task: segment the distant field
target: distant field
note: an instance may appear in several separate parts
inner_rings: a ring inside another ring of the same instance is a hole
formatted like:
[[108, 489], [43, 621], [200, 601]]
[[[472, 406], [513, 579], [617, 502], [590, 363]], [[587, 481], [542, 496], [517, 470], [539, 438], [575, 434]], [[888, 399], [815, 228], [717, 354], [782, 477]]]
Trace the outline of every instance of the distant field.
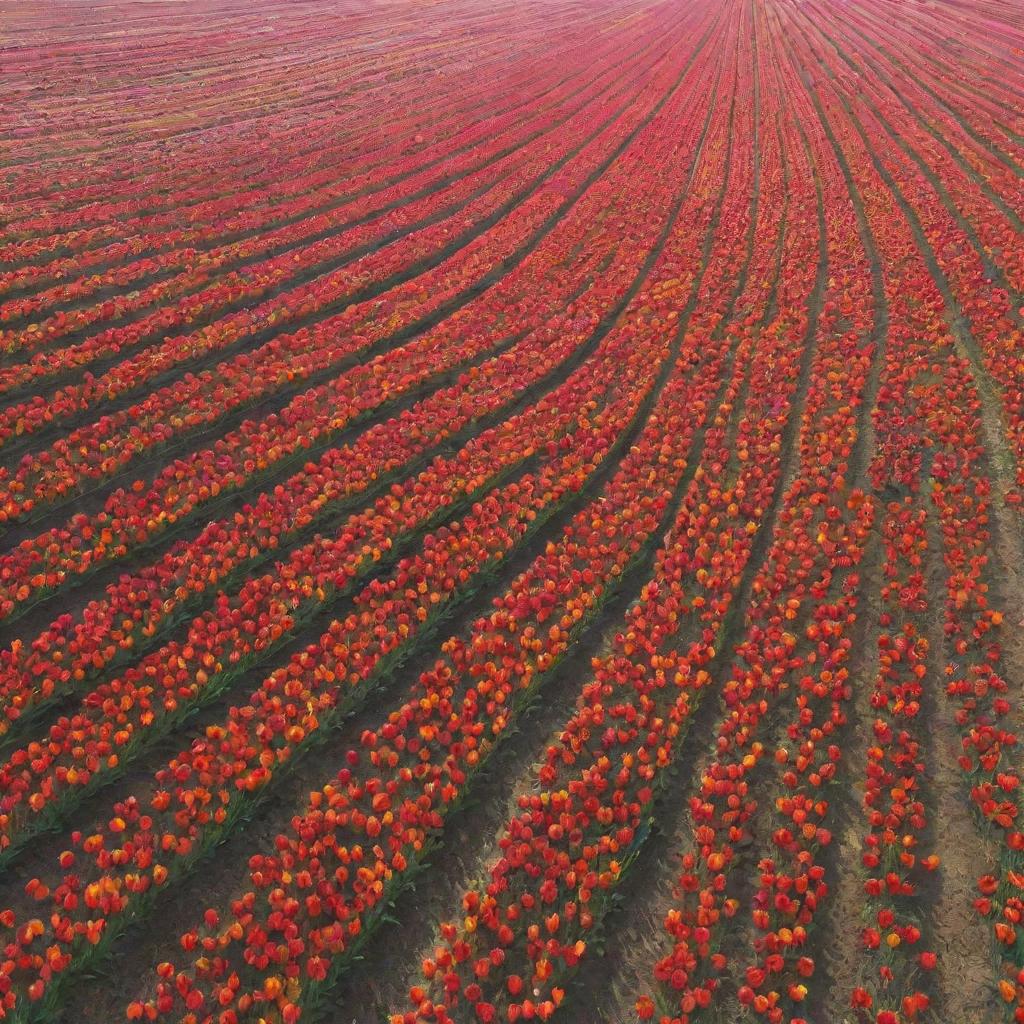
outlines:
[[307, 1024], [558, 1021], [574, 1024], [1024, 1024], [1024, 827], [1019, 813], [1024, 662], [1024, 9], [1014, 0], [159, 0], [100, 4], [0, 0], [0, 1018], [22, 1024]]

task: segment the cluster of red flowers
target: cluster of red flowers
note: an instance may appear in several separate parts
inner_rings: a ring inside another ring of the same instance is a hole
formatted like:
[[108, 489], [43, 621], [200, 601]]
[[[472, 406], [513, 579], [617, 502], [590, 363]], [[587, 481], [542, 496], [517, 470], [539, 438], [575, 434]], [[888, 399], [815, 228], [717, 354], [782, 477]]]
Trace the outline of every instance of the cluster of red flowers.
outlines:
[[[546, 146], [528, 146], [481, 172], [490, 183], [482, 188], [472, 175], [448, 187], [456, 193], [464, 189], [469, 201], [435, 223], [431, 218], [389, 244], [373, 247], [355, 263], [327, 273], [250, 309], [243, 309], [193, 333], [169, 338], [117, 364], [107, 373], [19, 403], [0, 413], [0, 438], [21, 434], [70, 414], [90, 409], [95, 399], [109, 400], [154, 384], [179, 365], [269, 331], [273, 336], [259, 347], [155, 389], [138, 402], [70, 431], [47, 449], [24, 457], [14, 472], [0, 469], [0, 504], [10, 520], [18, 518], [122, 469], [142, 453], [170, 444], [180, 432], [218, 421], [226, 411], [255, 404], [260, 398], [351, 358], [445, 305], [455, 294], [473, 289], [501, 260], [510, 258], [564, 203], [565, 195], [577, 191], [628, 138], [671, 80], [672, 66], [662, 60], [650, 74], [642, 68], [609, 95], [601, 95], [555, 133], [560, 143], [554, 153]], [[251, 266], [235, 289], [226, 277], [209, 290], [219, 294], [226, 288], [235, 303], [277, 284], [296, 267], [296, 257], [287, 252], [272, 259], [264, 277]], [[292, 320], [323, 314], [340, 304], [344, 311], [290, 334], [276, 333]], [[315, 243], [314, 248], [351, 247], [343, 238], [354, 233], [373, 238], [373, 223]], [[113, 331], [144, 332], [144, 320]], [[508, 213], [495, 227], [488, 226], [503, 210]], [[423, 200], [428, 208], [436, 208], [436, 200]], [[183, 300], [192, 310], [197, 298]], [[387, 288], [387, 300], [376, 298]]]
[[[142, 746], [145, 730], [166, 731], [169, 723], [226, 685], [318, 611], [324, 602], [366, 573], [405, 535], [415, 535], [442, 513], [466, 505], [472, 497], [485, 492], [539, 447], [574, 480], [578, 467], [572, 460], [591, 450], [589, 417], [581, 418], [579, 410], [606, 400], [612, 365], [606, 357], [589, 379], [561, 388], [555, 397], [567, 399], [511, 420], [473, 440], [458, 459], [440, 460], [406, 487], [396, 485], [370, 511], [351, 516], [335, 538], [319, 537], [297, 548], [262, 577], [248, 580], [231, 599], [220, 592], [213, 608], [194, 620], [184, 641], [168, 643], [117, 678], [105, 681], [82, 698], [79, 713], [58, 720], [43, 743], [33, 742], [14, 752], [0, 770], [0, 849], [25, 830], [25, 813], [52, 817], [50, 804], [67, 803], [67, 787], [87, 787], [100, 772], [123, 765], [124, 757]], [[360, 641], [348, 640], [348, 656], [369, 669], [377, 656], [370, 652], [384, 625], [378, 608], [398, 617], [399, 626], [388, 639], [402, 641], [411, 629], [394, 597], [404, 581], [415, 583], [420, 622], [430, 605], [439, 605], [453, 586], [463, 585], [473, 571], [484, 571], [491, 556], [460, 539], [456, 548], [460, 562], [470, 554], [477, 558], [458, 571], [438, 541], [427, 559], [403, 560], [386, 588], [373, 583], [355, 597], [352, 620], [375, 627]], [[494, 519], [495, 507], [474, 505], [463, 529], [485, 508], [492, 516], [485, 520], [502, 543], [511, 544], [517, 539], [515, 504], [538, 515], [561, 494], [552, 479], [541, 478], [542, 490], [530, 474], [497, 490], [513, 504], [500, 508], [506, 520]]]
[[[231, 915], [243, 928], [219, 927], [225, 914], [184, 942], [209, 954], [159, 988], [157, 999], [139, 1012], [166, 1014], [179, 1007], [226, 1006], [245, 1016], [267, 1013], [274, 1002], [286, 1020], [297, 1013], [300, 994], [322, 982], [352, 942], [378, 915], [386, 897], [421, 854], [472, 775], [508, 727], [517, 708], [553, 666], [579, 629], [595, 616], [606, 592], [665, 516], [668, 483], [685, 469], [684, 455], [696, 429], [685, 413], [690, 407], [709, 408], [708, 397], [717, 384], [720, 361], [696, 357], [697, 337], [685, 336], [677, 368], [658, 401], [659, 414], [650, 419], [616, 475], [601, 495], [495, 604], [498, 610], [476, 623], [470, 639], [452, 638], [443, 645], [444, 659], [420, 679], [409, 702], [363, 736], [363, 750], [349, 753], [350, 769], [315, 796], [305, 815], [278, 841], [276, 853], [252, 859], [254, 891], [231, 904]], [[662, 316], [686, 287], [681, 267], [695, 258], [693, 236], [707, 229], [711, 214], [710, 202], [694, 199], [703, 209], [699, 216], [683, 215], [638, 306], [654, 306], [618, 332], [623, 341], [639, 351], [664, 349], [674, 318]], [[310, 909], [308, 899], [290, 894], [295, 884], [317, 893], [317, 907], [333, 907], [332, 917]], [[283, 939], [291, 953], [286, 964], [273, 951]], [[646, 493], [653, 473], [666, 481], [653, 493]], [[372, 851], [364, 848], [367, 838], [378, 841]], [[330, 864], [354, 865], [331, 871]], [[620, 532], [627, 520], [632, 531]]]
[[[427, 69], [415, 16], [394, 14], [386, 61], [373, 49], [356, 53], [349, 42], [318, 34], [314, 54], [324, 74], [340, 81], [337, 95], [308, 97], [303, 118], [275, 119], [274, 93], [287, 84], [295, 96], [295, 59], [266, 61], [268, 53], [240, 55], [247, 42], [245, 35], [231, 36], [232, 22], [224, 19], [214, 34], [204, 22], [193, 36], [168, 34], [155, 49], [137, 40], [127, 41], [118, 70], [124, 82], [107, 114], [122, 119], [121, 94], [129, 92], [135, 112], [143, 102], [154, 120], [133, 127], [128, 145], [111, 147], [104, 155], [104, 178], [97, 181], [96, 164], [64, 135], [57, 153], [52, 150], [54, 111], [32, 65], [39, 55], [26, 48], [8, 62], [10, 88], [29, 85], [20, 97], [23, 122], [38, 116], [37, 160], [29, 159], [26, 129], [12, 133], [21, 162], [13, 167], [5, 197], [15, 206], [6, 222], [16, 239], [0, 250], [3, 261], [22, 264], [16, 272], [32, 272], [32, 258], [61, 251], [86, 261], [99, 243], [123, 243], [126, 222], [167, 231], [180, 226], [180, 210], [192, 213], [191, 241], [215, 236], [209, 226], [243, 210], [308, 190], [291, 176], [321, 168], [322, 178], [308, 182], [319, 190], [352, 173], [359, 186], [375, 186], [409, 155], [447, 158], [455, 133], [484, 127], [490, 117], [520, 108], [526, 84], [542, 95], [595, 72], [605, 73], [619, 57], [629, 54], [633, 37], [593, 31], [609, 14], [605, 8], [560, 26], [557, 38], [535, 16], [510, 4], [495, 5], [503, 21], [468, 18], [448, 4], [445, 10], [449, 89], [424, 92], [419, 76]], [[190, 117], [189, 133], [175, 140], [175, 162], [167, 162], [161, 122], [172, 93], [187, 93], [190, 85], [172, 72], [190, 48], [248, 61], [262, 88], [253, 91], [250, 79], [223, 66], [206, 69], [202, 104], [185, 103], [173, 110], [177, 120]], [[285, 47], [311, 43], [308, 15], [286, 8], [289, 17], [269, 17], [261, 27]], [[65, 96], [64, 112], [77, 107], [80, 130], [97, 131], [97, 93]], [[393, 130], [366, 135], [366, 107], [377, 102], [393, 109]], [[637, 29], [665, 28], [660, 19], [644, 8], [638, 12]], [[80, 45], [75, 55], [82, 65], [105, 62], [105, 56]], [[364, 33], [367, 14], [348, 10], [345, 16]], [[241, 103], [250, 107], [251, 118], [224, 120]], [[146, 244], [154, 251], [166, 247], [155, 234]], [[547, 36], [551, 48], [538, 53], [536, 43]], [[152, 223], [142, 217], [163, 210], [163, 219]], [[258, 34], [247, 41], [261, 49]]]
[[[122, 577], [108, 588], [106, 599], [91, 602], [77, 619], [64, 614], [29, 645], [18, 644], [0, 655], [8, 720], [108, 669], [199, 601], [207, 590], [260, 563], [300, 531], [331, 516], [389, 472], [396, 473], [444, 439], [454, 437], [469, 424], [508, 408], [525, 390], [554, 373], [584, 344], [611, 307], [617, 288], [627, 288], [646, 252], [645, 236], [622, 237], [621, 229], [593, 218], [611, 194], [603, 189], [568, 216], [557, 248], [543, 245], [485, 302], [465, 309], [385, 360], [382, 356], [325, 386], [303, 394], [281, 416], [289, 430], [274, 417], [265, 428], [276, 441], [275, 457], [304, 452], [314, 440], [358, 419], [361, 408], [373, 408], [436, 373], [439, 365], [452, 369], [493, 348], [486, 334], [512, 313], [523, 333], [507, 351], [471, 368], [456, 381], [394, 418], [369, 429], [350, 447], [332, 449], [234, 515], [209, 524], [193, 541], [177, 543], [155, 564]], [[198, 502], [218, 497], [222, 489], [199, 483], [191, 492], [185, 464], [178, 462], [146, 491], [115, 495], [98, 516], [73, 518], [70, 529], [58, 529], [26, 542], [2, 561], [12, 611], [18, 601], [60, 585], [66, 577], [88, 572], [102, 561], [127, 556], [156, 530], [170, 528]], [[201, 481], [211, 460], [230, 484], [235, 466], [258, 471], [245, 457], [271, 441], [244, 427], [189, 461]], [[586, 276], [602, 267], [601, 286], [584, 276], [583, 296], [573, 278], [552, 274], [547, 259], [557, 257], [567, 244], [587, 245], [591, 253], [577, 267]], [[571, 416], [583, 393], [575, 383], [551, 396], [553, 408]], [[507, 423], [499, 434], [487, 433], [473, 444], [495, 445], [497, 437], [510, 437]], [[401, 354], [407, 359], [394, 377], [388, 370]], [[568, 301], [564, 315], [548, 315]]]
[[[829, 285], [824, 291], [813, 341], [815, 348], [800, 439], [798, 472], [784, 495], [771, 547], [753, 582], [747, 637], [732, 652], [736, 659], [724, 688], [724, 713], [716, 732], [714, 760], [701, 769], [699, 789], [689, 802], [694, 847], [683, 852], [676, 904], [664, 922], [674, 945], [654, 970], [663, 987], [657, 1001], [644, 997], [637, 1005], [642, 1016], [653, 1016], [660, 1001], [665, 1007], [662, 1020], [691, 1021], [713, 1002], [737, 955], [723, 942], [728, 922], [737, 920], [736, 873], [755, 870], [744, 852], [764, 811], [752, 785], [777, 791], [767, 831], [772, 845], [761, 858], [750, 910], [757, 932], [753, 962], [739, 971], [738, 1001], [771, 1021], [798, 1020], [815, 963], [805, 948], [807, 931], [827, 888], [818, 852], [830, 843], [828, 787], [835, 777], [840, 750], [835, 741], [850, 691], [848, 661], [859, 587], [858, 565], [873, 521], [873, 504], [851, 485], [851, 465], [872, 357], [870, 291], [864, 259], [850, 243], [856, 236], [855, 219], [842, 180], [821, 139], [811, 137]], [[794, 131], [788, 152], [799, 153], [801, 137]], [[765, 776], [774, 769], [779, 777], [775, 785]], [[797, 120], [809, 125], [813, 110]], [[783, 701], [792, 692], [792, 711]], [[814, 196], [801, 199], [813, 208]]]
[[[236, 600], [219, 599], [217, 609], [196, 621], [187, 644], [173, 644], [143, 661], [142, 666], [83, 702], [88, 712], [78, 719], [57, 724], [48, 747], [14, 756], [11, 767], [28, 766], [11, 780], [42, 774], [49, 782], [32, 796], [44, 805], [61, 786], [87, 783], [91, 773], [111, 766], [117, 755], [104, 760], [107, 745], [131, 747], [140, 729], [153, 727], [161, 715], [175, 711], [251, 651], [286, 634], [302, 602], [325, 600], [324, 588], [337, 586], [345, 570], [377, 556], [366, 538], [390, 543], [397, 524], [407, 527], [410, 514], [429, 519], [430, 505], [421, 506], [429, 482], [437, 486], [436, 505], [445, 504], [445, 478], [436, 467], [404, 492], [400, 487], [374, 511], [354, 520], [335, 543], [317, 541], [296, 551], [275, 573], [245, 585]], [[207, 750], [211, 740], [220, 740], [221, 784], [234, 777], [238, 793], [258, 788], [317, 724], [317, 716], [334, 707], [336, 679], [362, 682], [442, 600], [494, 560], [480, 544], [466, 542], [473, 516], [443, 546], [427, 541], [424, 557], [400, 563], [390, 583], [371, 583], [355, 601], [357, 611], [329, 631], [320, 647], [297, 656], [254, 695], [256, 713], [235, 709], [227, 726], [175, 761], [157, 782], [186, 782], [196, 770], [205, 778], [218, 774]], [[531, 474], [498, 493], [525, 512], [520, 519], [496, 498], [474, 508], [475, 519], [506, 551], [532, 522], [558, 508], [561, 495], [575, 492], [591, 470], [609, 454], [652, 379], [652, 344], [663, 344], [663, 336], [655, 334], [644, 348], [637, 345], [632, 330], [621, 330], [582, 370], [529, 412], [474, 440], [463, 455], [443, 463], [464, 491], [473, 470], [499, 475], [502, 446], [511, 465], [545, 445], [554, 468], [534, 482]], [[85, 919], [65, 914], [51, 932], [68, 947], [104, 930], [108, 918], [124, 912], [131, 898], [166, 880], [166, 867], [144, 876], [123, 873], [124, 858], [105, 849], [103, 831], [116, 836], [122, 850], [132, 848], [131, 868], [151, 867], [156, 844], [165, 854], [189, 857], [202, 840], [195, 832], [225, 824], [231, 789], [220, 788], [217, 810], [210, 810], [210, 789], [176, 786], [175, 810], [163, 789], [154, 794], [151, 814], [144, 814], [135, 800], [118, 806], [107, 829], [78, 839], [102, 875], [85, 881], [81, 868], [53, 886], [37, 883], [30, 895], [41, 900], [54, 892], [63, 911], [81, 910]], [[26, 989], [30, 998], [40, 996], [48, 978], [66, 967], [72, 956], [67, 950], [55, 958], [23, 957], [10, 965], [28, 973]], [[570, 351], [600, 319], [577, 316], [576, 331], [563, 339]], [[116, 899], [80, 902], [78, 892], [117, 893]], [[654, 240], [638, 238], [632, 250], [640, 260]], [[62, 759], [84, 757], [85, 767], [52, 766]], [[82, 743], [90, 721], [99, 738], [95, 743]], [[643, 224], [652, 237], [658, 230], [657, 215]], [[32, 929], [18, 933], [30, 945], [40, 936]], [[281, 688], [292, 699], [283, 704], [272, 694]], [[162, 704], [149, 696], [162, 685], [165, 693]], [[21, 787], [11, 784], [12, 801], [17, 804]], [[303, 689], [302, 678], [310, 679], [315, 691]], [[666, 135], [664, 145], [671, 150], [676, 139]], [[524, 381], [512, 379], [508, 386], [522, 388]], [[73, 851], [62, 868], [75, 865]], [[175, 828], [160, 834], [162, 821]]]
[[[598, 218], [611, 193], [596, 188], [565, 218], [558, 236], [549, 236], [497, 286], [405, 345], [369, 360], [326, 383], [296, 396], [279, 414], [245, 422], [209, 447], [172, 461], [150, 481], [141, 479], [111, 493], [98, 515], [76, 515], [63, 525], [26, 540], [0, 559], [0, 613], [11, 614], [31, 599], [107, 561], [129, 557], [142, 543], [174, 527], [199, 508], [253, 484], [338, 435], [345, 428], [443, 374], [492, 353], [513, 324], [525, 336], [513, 351], [469, 371], [470, 378], [431, 396], [409, 412], [376, 426], [360, 439], [368, 470], [378, 474], [402, 465], [398, 450], [403, 445], [409, 457], [500, 406], [497, 395], [514, 395], [537, 381], [590, 332], [629, 283], [644, 255], [642, 236], [633, 237]], [[310, 329], [316, 340], [310, 359], [319, 367], [384, 337], [391, 321], [367, 329], [367, 335], [334, 343], [331, 318]], [[572, 275], [551, 273], [574, 249], [586, 246], [586, 255], [574, 263]], [[601, 305], [585, 310], [572, 300], [582, 287]], [[137, 421], [126, 432], [141, 446], [146, 436]], [[296, 474], [285, 487], [309, 487], [310, 475]], [[287, 357], [281, 354], [281, 374], [296, 375]], [[220, 391], [209, 397], [205, 407], [216, 414]], [[269, 383], [245, 385], [248, 390], [270, 387]], [[324, 459], [344, 458], [332, 449]], [[356, 476], [350, 461], [347, 475]]]
[[[588, 671], [560, 677], [577, 702], [541, 751], [503, 829], [474, 850], [489, 866], [426, 945], [403, 956], [409, 999], [390, 1008], [394, 1024], [541, 1021], [557, 1016], [617, 915], [643, 914], [619, 895], [654, 826], [672, 825], [681, 844], [654, 899], [667, 910], [636, 988], [612, 965], [618, 1012], [678, 1024], [734, 1014], [798, 1024], [850, 1007], [860, 1024], [920, 1024], [953, 1005], [954, 969], [922, 896], [947, 882], [935, 729], [960, 741], [954, 775], [977, 818], [975, 925], [993, 940], [990, 1010], [1024, 1024], [1024, 838], [1009, 626], [1024, 612], [998, 561], [1021, 551], [1024, 492], [1024, 213], [1020, 43], [999, 1], [905, 6], [894, 0], [762, 0], [437, 3], [370, 12], [347, 0], [150, 12], [110, 32], [113, 5], [73, 7], [58, 27], [18, 11], [3, 95], [21, 115], [6, 139], [0, 278], [0, 621], [0, 1019], [38, 1024], [64, 1009], [76, 983], [173, 892], [184, 897], [202, 856], [274, 804], [302, 757], [334, 735], [331, 773], [305, 758], [314, 786], [252, 843], [225, 893], [180, 936], [149, 935], [156, 977], [113, 994], [130, 1019], [194, 1024], [293, 1024], [319, 1005], [439, 843], [497, 751], [518, 743], [516, 724], [583, 639], [600, 645]], [[820, 952], [845, 905], [837, 874], [860, 901], [849, 987], [829, 977]], [[58, 828], [68, 837], [17, 878], [29, 845]], [[836, 787], [854, 782], [864, 808], [851, 824], [840, 817]], [[102, 789], [140, 759], [143, 780], [106, 799]]]
[[[285, 214], [291, 224], [203, 254], [192, 270], [116, 299], [109, 299], [67, 315], [63, 311], [21, 333], [22, 346], [48, 345], [48, 349], [0, 374], [0, 388], [13, 388], [52, 373], [81, 368], [102, 357], [127, 353], [158, 336], [200, 320], [215, 319], [209, 327], [183, 336], [168, 337], [105, 374], [47, 396], [40, 393], [8, 407], [0, 418], [0, 439], [21, 435], [162, 378], [181, 360], [191, 360], [269, 330], [352, 301], [381, 280], [389, 281], [443, 251], [458, 227], [467, 239], [516, 193], [516, 186], [537, 181], [538, 172], [551, 169], [618, 106], [646, 65], [646, 54], [633, 56], [610, 82], [591, 82], [566, 102], [531, 118], [526, 110], [486, 145], [473, 145], [446, 163], [441, 188], [424, 189], [418, 175], [407, 175], [400, 183], [295, 222], [296, 211]], [[242, 360], [220, 365], [215, 372], [229, 380], [251, 373], [262, 375], [268, 383], [279, 379], [271, 364]], [[129, 319], [127, 326], [111, 327], [69, 347], [52, 351], [49, 346], [64, 335], [117, 319]], [[302, 331], [284, 347], [267, 348], [265, 358], [275, 354], [301, 366], [311, 332]], [[506, 221], [499, 241], [506, 246], [516, 237]], [[317, 279], [285, 290], [297, 273]], [[219, 313], [244, 304], [244, 311], [215, 320]], [[167, 392], [179, 406], [187, 398], [179, 389]], [[351, 318], [327, 324], [358, 330]], [[550, 135], [559, 138], [559, 151], [542, 144]], [[244, 270], [230, 270], [232, 260], [245, 260]], [[249, 304], [269, 293], [274, 297], [251, 308]], [[447, 281], [458, 273], [449, 267]], [[216, 283], [203, 288], [214, 274]], [[149, 306], [160, 307], [143, 316]], [[117, 423], [107, 425], [105, 437]]]
[[[577, 404], [568, 418], [549, 403], [522, 422], [511, 422], [507, 434], [532, 448], [539, 438], [528, 427], [550, 434], [552, 421], [578, 420], [558, 444], [549, 444], [549, 468], [506, 485], [474, 504], [467, 517], [423, 541], [424, 554], [401, 560], [387, 581], [373, 581], [357, 596], [348, 619], [333, 623], [318, 645], [300, 653], [263, 683], [247, 704], [233, 708], [223, 726], [208, 726], [205, 737], [158, 773], [157, 789], [148, 814], [135, 799], [116, 806], [107, 828], [74, 840], [90, 858], [78, 864], [73, 853], [61, 862], [61, 869], [77, 868], [52, 885], [37, 884], [33, 896], [41, 900], [52, 893], [64, 915], [49, 934], [68, 947], [92, 929], [98, 933], [136, 897], [167, 879], [167, 866], [153, 861], [158, 851], [168, 859], [189, 857], [238, 811], [238, 803], [267, 783], [271, 775], [328, 716], [351, 704], [338, 684], [363, 691], [388, 657], [450, 601], [454, 592], [482, 573], [573, 492], [608, 453], [635, 403], [628, 388], [608, 394], [611, 366], [633, 366], [637, 387], [650, 378], [647, 353], [625, 354], [620, 347], [608, 352], [602, 381], [607, 405], [584, 401], [581, 407], [596, 406], [583, 420]], [[268, 645], [291, 628], [302, 600], [325, 599], [324, 590], [341, 585], [352, 568], [381, 556], [373, 541], [389, 546], [396, 523], [380, 516], [349, 528], [335, 543], [316, 542], [295, 552], [287, 566], [244, 587], [236, 602], [220, 601], [216, 615], [197, 620], [189, 643], [152, 656], [157, 671], [141, 675], [148, 691], [171, 675], [175, 681], [161, 705], [142, 689], [137, 701], [127, 685], [113, 688], [119, 698], [113, 711], [108, 701], [85, 701], [88, 709], [96, 708], [98, 741], [86, 741], [87, 721], [57, 725], [49, 748], [27, 751], [33, 772], [49, 771], [50, 788], [34, 795], [50, 797], [59, 785], [86, 784], [89, 774], [108, 765], [94, 765], [96, 746], [133, 743], [133, 730], [149, 727], [204, 686], [227, 665], [243, 664], [237, 654]], [[447, 481], [436, 468], [417, 482], [418, 487], [382, 503], [398, 519], [422, 513], [414, 497], [432, 479], [440, 505], [445, 501], [444, 487], [481, 486], [488, 471], [498, 474], [490, 437], [482, 437], [473, 461], [453, 459], [448, 468], [459, 473]], [[77, 894], [96, 888], [118, 896], [109, 902], [80, 904]], [[49, 769], [61, 757], [82, 760], [82, 767]], [[52, 973], [64, 968], [71, 955], [46, 963]], [[21, 967], [40, 971], [44, 965], [33, 958]], [[116, 841], [119, 857], [104, 845]], [[20, 793], [12, 776], [11, 794]]]
[[[879, 959], [880, 991], [856, 990], [853, 1005], [876, 1010], [878, 1024], [916, 1020], [931, 1001], [915, 979], [937, 965], [936, 953], [921, 947], [919, 888], [921, 873], [937, 869], [939, 857], [916, 848], [926, 825], [926, 803], [920, 791], [925, 772], [916, 720], [929, 667], [927, 558], [932, 547], [945, 564], [945, 614], [946, 692], [954, 702], [965, 749], [959, 764], [972, 781], [971, 795], [983, 818], [1004, 832], [1005, 844], [998, 867], [980, 879], [978, 908], [993, 919], [993, 933], [1005, 972], [998, 983], [1001, 997], [1024, 1020], [1024, 979], [1018, 976], [1023, 939], [1019, 934], [1024, 893], [1022, 841], [1014, 796], [1021, 782], [1012, 762], [1017, 736], [1003, 724], [1011, 712], [998, 635], [1004, 615], [992, 601], [991, 469], [982, 441], [981, 404], [969, 352], [945, 322], [956, 314], [957, 295], [969, 295], [972, 312], [983, 310], [982, 322], [1007, 325], [1005, 299], [984, 282], [968, 237], [949, 216], [920, 167], [897, 157], [890, 147], [869, 147], [868, 139], [883, 131], [871, 110], [851, 103], [843, 144], [859, 181], [875, 183], [861, 189], [867, 220], [883, 264], [889, 320], [887, 366], [878, 400], [878, 458], [872, 472], [876, 488], [894, 489], [903, 498], [891, 504], [883, 527], [886, 549], [879, 678], [872, 706], [879, 712], [865, 799], [870, 827], [864, 858], [869, 874], [865, 887], [875, 917], [863, 934], [864, 947]], [[944, 170], [944, 181], [957, 178], [938, 152], [930, 152], [929, 166]], [[899, 117], [900, 137], [920, 144], [912, 124]], [[912, 230], [920, 225], [933, 243], [922, 253]], [[969, 188], [956, 188], [957, 203], [973, 213]], [[1012, 364], [1015, 333], [1008, 332], [1002, 358]], [[925, 257], [931, 253], [946, 276], [937, 280]]]
[[[1024, 396], [1020, 368], [1024, 353], [1024, 260], [1018, 240], [1024, 225], [1024, 203], [1012, 163], [994, 157], [992, 145], [1016, 151], [1018, 161], [1024, 151], [1000, 134], [983, 138], [986, 124], [966, 125], [948, 99], [931, 102], [936, 90], [949, 90], [945, 74], [919, 80], [901, 61], [867, 65], [862, 54], [853, 58], [876, 73], [866, 75], [868, 103], [858, 106], [858, 116], [871, 138], [890, 137], [895, 145], [878, 146], [877, 153], [918, 218], [940, 272], [945, 276], [959, 316], [963, 316], [972, 338], [972, 354], [990, 377], [1000, 405], [1016, 471], [1016, 487], [1008, 492], [1006, 500], [1018, 506], [1024, 498]], [[994, 81], [988, 102], [996, 100], [1003, 86]]]
[[[939, 868], [939, 856], [926, 853], [921, 845], [930, 821], [925, 796], [927, 762], [920, 729], [925, 680], [929, 670], [926, 513], [907, 496], [888, 503], [881, 528], [885, 547], [879, 661], [870, 707], [876, 713], [866, 767], [864, 803], [868, 827], [864, 839], [863, 865], [868, 873], [863, 885], [870, 922], [861, 935], [870, 964], [864, 971], [866, 986], [879, 988], [874, 997], [861, 985], [854, 996], [855, 1006], [873, 1006], [882, 1013], [892, 1006], [910, 1020], [929, 1005], [929, 997], [916, 980], [919, 969], [933, 970], [937, 960], [935, 951], [921, 948], [920, 888], [926, 874]], [[877, 488], [908, 486], [898, 481], [898, 467], [880, 457], [872, 467], [872, 479]]]
[[[559, 1006], [565, 978], [587, 954], [589, 937], [608, 907], [608, 897], [640, 839], [641, 827], [702, 689], [711, 678], [703, 666], [714, 656], [713, 641], [732, 599], [761, 516], [769, 503], [780, 460], [779, 429], [790, 411], [773, 372], [795, 384], [790, 361], [800, 359], [780, 321], [772, 323], [759, 337], [755, 327], [769, 298], [764, 285], [778, 256], [775, 245], [782, 202], [767, 202], [755, 236], [764, 241], [746, 256], [749, 285], [737, 299], [737, 308], [748, 310], [744, 324], [716, 332], [746, 245], [742, 229], [717, 235], [691, 328], [723, 345], [729, 372], [712, 402], [699, 460], [650, 578], [613, 641], [613, 652], [594, 661], [594, 679], [584, 685], [578, 709], [545, 755], [538, 791], [518, 796], [519, 814], [510, 821], [500, 841], [501, 858], [492, 865], [487, 889], [464, 896], [465, 923], [441, 927], [445, 943], [423, 966], [426, 985], [412, 988], [413, 1011], [395, 1016], [395, 1021], [472, 1019], [519, 1019], [546, 1018]], [[751, 221], [747, 189], [753, 175], [753, 151], [735, 146], [727, 175], [722, 218], [739, 227]], [[781, 192], [780, 154], [769, 139], [761, 180], [762, 199]], [[804, 259], [799, 235], [792, 235], [782, 262], [785, 268]], [[689, 623], [694, 638], [687, 656], [675, 649]], [[738, 108], [732, 135], [743, 137], [744, 116]], [[713, 164], [701, 170], [711, 178], [719, 173]], [[718, 85], [726, 104], [728, 77]]]
[[[644, 48], [623, 55], [621, 39], [613, 37], [600, 44], [592, 56], [600, 72], [591, 78], [572, 73], [528, 101], [500, 104], [477, 80], [453, 105], [439, 98], [436, 109], [411, 108], [393, 131], [398, 140], [360, 152], [356, 163], [346, 159], [342, 176], [337, 150], [296, 146], [295, 128], [258, 141], [259, 169], [241, 192], [205, 161], [203, 150], [195, 154], [196, 166], [178, 167], [174, 178], [163, 172], [125, 177], [121, 189], [67, 186], [37, 199], [39, 210], [7, 222], [9, 233], [36, 232], [29, 242], [0, 247], [0, 258], [19, 266], [0, 276], [0, 296], [38, 288], [34, 294], [0, 301], [0, 323], [24, 319], [51, 308], [181, 270], [167, 286], [180, 294], [206, 282], [215, 271], [357, 220], [383, 217], [387, 211], [400, 208], [406, 222], [410, 197], [437, 194], [446, 182], [493, 163], [497, 154], [531, 142], [541, 131], [555, 127], [548, 111], [571, 114], [574, 107], [608, 86], [622, 57], [625, 67], [640, 59]], [[7, 349], [21, 353], [143, 304], [119, 295], [104, 312], [56, 310], [51, 325], [36, 323], [21, 332], [8, 332]], [[84, 364], [99, 354], [96, 340], [9, 366], [0, 375], [2, 389]], [[510, 93], [529, 81], [536, 88], [553, 69], [548, 57], [518, 66], [505, 84]], [[337, 117], [328, 129], [345, 139], [346, 120]], [[252, 189], [274, 187], [262, 203], [253, 203]], [[131, 216], [134, 233], [130, 240], [123, 239], [123, 218]], [[37, 263], [58, 247], [72, 254]], [[479, 119], [463, 127], [460, 118], [480, 109]], [[187, 209], [194, 226], [180, 228], [182, 209]], [[420, 133], [426, 129], [436, 141], [429, 145]], [[75, 232], [86, 215], [91, 228]], [[169, 294], [153, 290], [151, 303]], [[298, 250], [301, 266], [311, 262]], [[173, 195], [160, 197], [173, 184]]]

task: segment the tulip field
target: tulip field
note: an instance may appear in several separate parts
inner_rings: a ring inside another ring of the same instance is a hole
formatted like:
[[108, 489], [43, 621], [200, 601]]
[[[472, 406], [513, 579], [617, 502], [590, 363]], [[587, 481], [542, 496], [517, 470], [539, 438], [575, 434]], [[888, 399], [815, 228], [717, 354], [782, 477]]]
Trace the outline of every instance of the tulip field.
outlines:
[[0, 1022], [19, 1024], [459, 1024], [552, 1020], [575, 1024], [1024, 1024], [1024, 325], [1024, 7], [1015, 0], [74, 0], [0, 0]]

